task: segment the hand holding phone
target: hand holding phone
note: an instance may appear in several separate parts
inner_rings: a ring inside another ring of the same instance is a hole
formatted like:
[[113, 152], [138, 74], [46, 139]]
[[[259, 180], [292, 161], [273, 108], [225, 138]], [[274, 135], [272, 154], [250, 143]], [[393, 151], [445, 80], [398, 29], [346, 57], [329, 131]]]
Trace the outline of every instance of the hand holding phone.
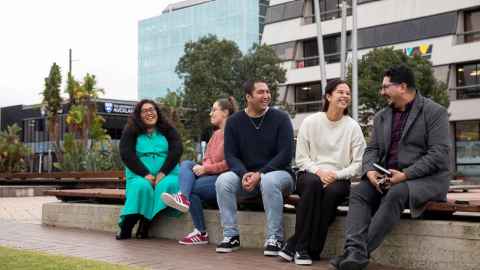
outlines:
[[381, 174], [383, 176], [378, 180], [377, 181], [378, 185], [381, 191], [381, 193], [386, 192], [391, 186], [390, 178], [392, 175], [392, 173], [388, 170], [382, 166], [376, 163], [373, 163], [373, 165], [377, 172]]
[[388, 176], [392, 176], [392, 173], [388, 170], [382, 166], [376, 163], [373, 163], [374, 168], [381, 174], [384, 175]]

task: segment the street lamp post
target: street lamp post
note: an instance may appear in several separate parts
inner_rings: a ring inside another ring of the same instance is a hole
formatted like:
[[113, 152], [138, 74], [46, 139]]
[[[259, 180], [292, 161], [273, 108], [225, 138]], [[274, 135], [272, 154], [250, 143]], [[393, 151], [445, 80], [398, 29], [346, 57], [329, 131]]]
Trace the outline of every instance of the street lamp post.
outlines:
[[320, 69], [321, 76], [322, 96], [323, 97], [325, 93], [325, 88], [327, 83], [326, 76], [326, 70], [324, 53], [323, 38], [322, 28], [321, 24], [320, 7], [320, 1], [313, 1], [314, 5], [315, 18], [317, 29], [317, 40]]

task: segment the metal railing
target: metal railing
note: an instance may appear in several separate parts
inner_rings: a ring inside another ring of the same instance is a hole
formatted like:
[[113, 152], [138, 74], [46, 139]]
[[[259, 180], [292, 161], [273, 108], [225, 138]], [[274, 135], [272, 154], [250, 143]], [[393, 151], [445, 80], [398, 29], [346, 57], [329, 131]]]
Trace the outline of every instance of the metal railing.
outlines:
[[471, 31], [456, 33], [457, 44], [461, 44], [473, 42], [478, 41], [480, 41], [480, 30], [474, 30], [472, 31]]
[[322, 106], [322, 100], [315, 100], [313, 101], [298, 102], [290, 103], [287, 105], [293, 107], [296, 113], [300, 113], [317, 112], [321, 110]]
[[[320, 13], [321, 19], [322, 22], [327, 20], [331, 20], [339, 18], [341, 18], [341, 8], [337, 8], [339, 9], [335, 9], [326, 11]], [[313, 14], [307, 14], [309, 15], [304, 15], [302, 22], [303, 25], [306, 25], [315, 23], [315, 15]], [[347, 12], [347, 16], [349, 16], [353, 13], [351, 7], [348, 7]]]
[[[314, 66], [318, 66], [319, 64], [319, 57], [317, 56], [313, 56], [311, 57], [307, 57], [303, 58], [295, 59], [295, 64], [294, 68], [302, 68]], [[336, 63], [340, 62], [340, 53], [335, 53], [331, 54], [326, 54], [325, 56], [325, 60], [326, 64]]]
[[449, 90], [452, 95], [458, 100], [466, 99], [479, 98], [480, 98], [480, 83], [475, 85], [464, 86], [451, 88]]

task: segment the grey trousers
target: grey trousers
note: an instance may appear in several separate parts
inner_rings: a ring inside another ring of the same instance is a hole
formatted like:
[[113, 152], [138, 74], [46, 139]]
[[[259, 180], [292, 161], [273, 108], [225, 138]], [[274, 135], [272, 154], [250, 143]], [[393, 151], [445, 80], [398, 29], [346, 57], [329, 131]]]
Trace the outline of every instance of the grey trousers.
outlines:
[[349, 203], [349, 211], [346, 219], [345, 236], [345, 252], [356, 252], [360, 255], [369, 258], [370, 253], [376, 249], [382, 242], [385, 237], [399, 221], [402, 212], [408, 206], [409, 198], [409, 192], [408, 185], [404, 182], [392, 186], [386, 193], [382, 194], [377, 191], [373, 185], [367, 180], [351, 188]]

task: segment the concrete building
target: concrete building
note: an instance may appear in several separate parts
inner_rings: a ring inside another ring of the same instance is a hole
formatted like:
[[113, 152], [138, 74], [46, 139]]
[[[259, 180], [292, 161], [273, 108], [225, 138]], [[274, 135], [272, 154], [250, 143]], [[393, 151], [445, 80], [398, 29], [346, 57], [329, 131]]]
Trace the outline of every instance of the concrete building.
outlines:
[[[19, 105], [4, 107], [0, 108], [0, 130], [5, 131], [7, 127], [15, 124], [21, 128], [20, 137], [23, 143], [31, 149], [33, 153], [31, 171], [48, 171], [51, 164], [48, 162], [52, 157], [55, 162], [53, 142], [49, 139], [47, 118], [45, 114], [42, 110], [42, 104], [35, 104], [33, 105]], [[96, 107], [98, 115], [102, 116], [105, 120], [103, 127], [111, 138], [113, 142], [117, 143], [120, 139], [123, 129], [127, 122], [128, 116], [133, 112], [136, 101], [132, 101], [108, 99], [97, 99]], [[60, 136], [62, 139], [67, 130], [67, 126], [65, 121], [68, 110], [68, 104], [64, 102], [60, 114]]]
[[255, 43], [259, 43], [263, 29], [264, 19], [268, 4], [268, 0], [186, 0], [167, 6], [161, 15], [140, 21], [138, 27], [139, 31], [138, 38], [138, 99], [164, 96], [168, 90], [175, 91], [182, 87], [182, 83], [175, 72], [175, 68], [184, 51], [184, 46], [187, 42], [196, 40], [209, 34], [213, 34], [221, 39], [234, 40], [242, 52], [246, 52]]
[[[455, 149], [453, 158], [455, 169], [467, 175], [480, 175], [480, 0], [439, 1], [435, 0], [358, 0], [358, 41], [359, 57], [374, 48], [387, 46], [402, 50], [407, 54], [419, 53], [428, 58], [433, 63], [435, 76], [448, 84], [451, 103], [449, 109], [453, 144]], [[267, 13], [262, 43], [272, 45], [280, 57], [284, 60], [283, 65], [287, 70], [287, 80], [281, 90], [280, 97], [286, 96], [287, 103], [294, 104], [297, 112], [294, 122], [296, 129], [306, 116], [320, 109], [321, 101], [320, 71], [316, 37], [317, 33], [314, 17], [313, 0], [271, 0]], [[340, 39], [341, 23], [339, 5], [341, 0], [320, 0], [327, 79], [340, 78]], [[347, 19], [347, 31], [351, 31], [352, 19], [349, 12]], [[351, 59], [350, 53], [346, 59]]]

